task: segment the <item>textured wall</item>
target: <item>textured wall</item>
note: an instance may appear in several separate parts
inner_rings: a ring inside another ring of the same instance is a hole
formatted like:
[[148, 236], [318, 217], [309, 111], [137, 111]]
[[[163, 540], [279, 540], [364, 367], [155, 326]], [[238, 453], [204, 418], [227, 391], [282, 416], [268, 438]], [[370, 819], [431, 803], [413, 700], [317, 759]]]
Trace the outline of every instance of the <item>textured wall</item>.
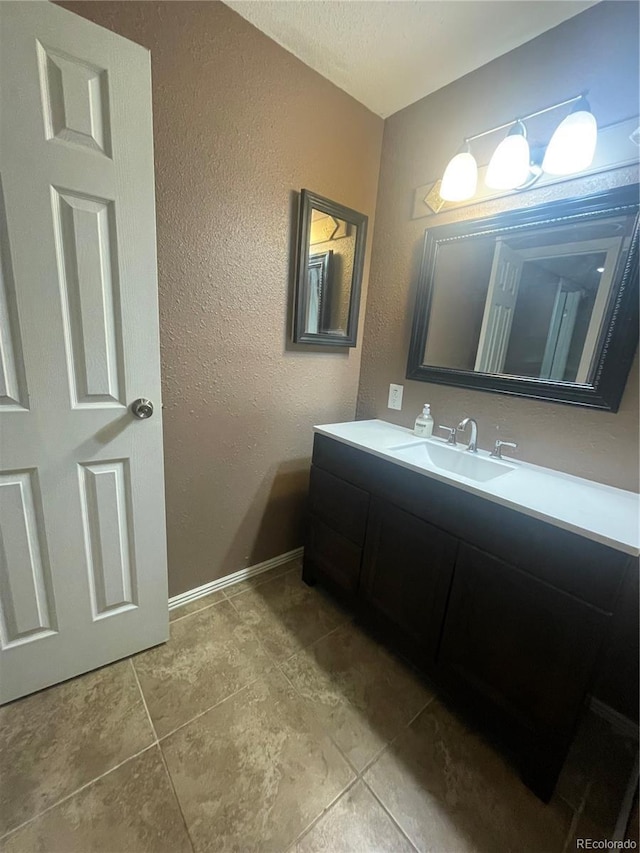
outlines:
[[290, 264], [296, 191], [304, 187], [367, 214], [373, 226], [383, 121], [293, 57], [222, 4], [213, 2], [64, 2], [63, 6], [151, 49], [152, 62], [161, 343], [164, 405], [166, 491], [170, 594], [176, 594], [302, 545], [302, 522], [314, 423], [354, 419], [361, 350], [319, 352], [287, 345]]
[[[638, 360], [632, 369], [619, 413], [613, 414], [407, 380], [405, 376], [414, 299], [425, 227], [449, 221], [486, 215], [514, 205], [507, 199], [466, 208], [428, 219], [410, 220], [414, 189], [439, 176], [463, 137], [590, 88], [590, 102], [602, 126], [638, 113], [638, 6], [633, 3], [602, 3], [385, 120], [385, 126], [357, 417], [381, 417], [410, 427], [425, 401], [431, 402], [436, 423], [455, 424], [466, 414], [478, 419], [481, 448], [490, 448], [497, 435], [519, 442], [518, 458], [629, 489], [638, 489]], [[518, 205], [537, 204], [552, 198], [583, 193], [634, 180], [633, 169], [518, 195]], [[403, 412], [395, 412], [386, 408], [389, 382], [405, 384]]]

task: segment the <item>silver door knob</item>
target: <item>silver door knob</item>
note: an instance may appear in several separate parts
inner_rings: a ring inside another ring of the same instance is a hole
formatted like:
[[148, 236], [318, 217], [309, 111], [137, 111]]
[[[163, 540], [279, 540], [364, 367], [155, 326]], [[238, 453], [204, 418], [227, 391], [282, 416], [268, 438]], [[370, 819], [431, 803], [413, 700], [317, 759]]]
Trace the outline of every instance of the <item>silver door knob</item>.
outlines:
[[147, 419], [152, 416], [154, 409], [152, 401], [145, 398], [138, 398], [131, 404], [130, 409], [134, 416], [140, 419]]

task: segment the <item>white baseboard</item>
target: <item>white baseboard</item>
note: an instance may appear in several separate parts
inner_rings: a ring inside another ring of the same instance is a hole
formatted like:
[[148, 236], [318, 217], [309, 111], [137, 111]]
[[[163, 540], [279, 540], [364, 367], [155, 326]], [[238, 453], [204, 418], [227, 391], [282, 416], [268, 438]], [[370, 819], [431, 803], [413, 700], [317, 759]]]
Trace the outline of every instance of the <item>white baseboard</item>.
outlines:
[[304, 548], [300, 547], [260, 563], [215, 580], [201, 586], [169, 598], [169, 610], [175, 609], [193, 601], [267, 571], [302, 556]]
[[592, 696], [590, 699], [590, 706], [592, 711], [597, 715], [609, 722], [614, 730], [624, 736], [639, 740], [639, 727], [633, 721], [600, 700]]

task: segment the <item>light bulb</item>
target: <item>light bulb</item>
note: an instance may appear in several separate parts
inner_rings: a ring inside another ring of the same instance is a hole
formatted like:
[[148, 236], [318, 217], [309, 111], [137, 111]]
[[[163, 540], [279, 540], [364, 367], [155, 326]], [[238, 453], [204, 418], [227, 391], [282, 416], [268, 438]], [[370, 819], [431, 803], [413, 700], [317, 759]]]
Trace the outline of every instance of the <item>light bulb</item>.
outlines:
[[562, 121], [553, 134], [546, 151], [542, 165], [543, 171], [552, 175], [565, 175], [584, 170], [591, 165], [595, 151], [597, 139], [597, 123], [586, 99], [582, 97], [577, 103], [572, 112]]
[[462, 201], [472, 197], [476, 193], [477, 181], [477, 162], [466, 146], [467, 150], [459, 153], [453, 157], [447, 166], [442, 179], [439, 194], [441, 198], [447, 201]]
[[494, 189], [514, 189], [525, 183], [530, 175], [530, 151], [525, 128], [519, 120], [510, 131], [506, 138], [501, 141], [490, 160], [485, 180], [487, 186]]

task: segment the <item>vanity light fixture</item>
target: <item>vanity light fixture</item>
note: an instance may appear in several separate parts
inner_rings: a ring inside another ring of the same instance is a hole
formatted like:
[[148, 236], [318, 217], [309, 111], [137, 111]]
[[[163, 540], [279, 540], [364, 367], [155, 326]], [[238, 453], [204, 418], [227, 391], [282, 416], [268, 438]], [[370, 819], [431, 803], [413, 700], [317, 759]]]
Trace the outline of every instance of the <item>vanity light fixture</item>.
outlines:
[[[520, 117], [513, 121], [489, 129], [465, 138], [463, 148], [449, 163], [444, 173], [439, 191], [440, 197], [447, 201], [465, 201], [475, 194], [477, 186], [477, 164], [470, 150], [470, 143], [482, 137], [509, 128], [509, 133], [499, 144], [490, 161], [485, 178], [486, 185], [492, 189], [526, 189], [533, 185], [542, 174], [565, 175], [581, 171], [589, 167], [593, 159], [597, 138], [597, 123], [588, 103], [585, 93], [581, 94]], [[532, 161], [527, 136], [525, 122], [535, 117], [571, 104], [575, 106], [555, 130], [547, 146], [541, 163]]]
[[463, 201], [475, 194], [477, 186], [478, 170], [476, 160], [470, 152], [468, 142], [465, 142], [465, 146], [449, 163], [443, 176], [439, 193], [441, 198], [451, 201]]
[[518, 119], [505, 138], [501, 141], [490, 160], [485, 180], [486, 186], [496, 189], [513, 189], [526, 183], [530, 176], [530, 151], [525, 124]]
[[565, 175], [588, 168], [593, 159], [597, 140], [597, 123], [584, 94], [576, 103], [571, 112], [560, 124], [556, 129], [547, 147], [542, 166], [543, 171], [553, 175]]

